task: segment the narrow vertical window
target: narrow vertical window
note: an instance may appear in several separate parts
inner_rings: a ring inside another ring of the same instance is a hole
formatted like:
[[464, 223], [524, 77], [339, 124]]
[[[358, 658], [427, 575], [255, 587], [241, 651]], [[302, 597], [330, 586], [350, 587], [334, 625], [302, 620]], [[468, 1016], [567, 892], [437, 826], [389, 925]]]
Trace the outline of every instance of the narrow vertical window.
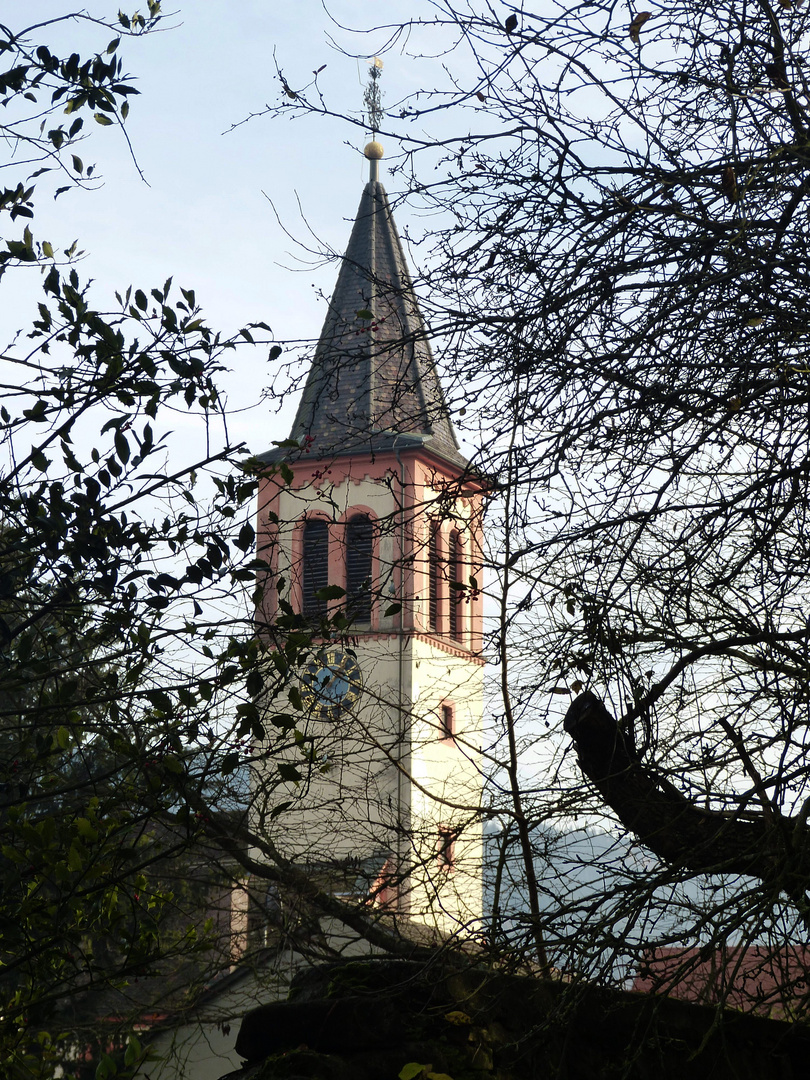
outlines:
[[452, 705], [448, 704], [441, 705], [441, 715], [440, 719], [441, 727], [441, 738], [444, 740], [452, 740], [455, 735], [455, 724], [454, 709]]
[[350, 616], [359, 621], [370, 621], [372, 596], [371, 584], [373, 538], [373, 527], [371, 519], [365, 513], [351, 516], [346, 527], [346, 593], [347, 609]]
[[439, 830], [437, 850], [437, 860], [440, 870], [449, 871], [453, 869], [455, 864], [455, 847], [456, 833], [453, 829], [446, 827], [440, 827]]
[[435, 518], [430, 517], [428, 525], [429, 530], [428, 543], [428, 590], [429, 594], [428, 613], [429, 629], [434, 631], [438, 630], [438, 616], [440, 577], [439, 550], [438, 546], [439, 536], [439, 525]]
[[317, 597], [317, 592], [328, 585], [328, 523], [321, 519], [310, 519], [305, 522], [303, 530], [302, 587], [302, 609], [304, 616], [319, 617], [325, 613], [326, 603]]
[[453, 529], [449, 538], [448, 562], [449, 584], [449, 628], [451, 639], [460, 640], [461, 636], [461, 621], [462, 611], [460, 605], [462, 597], [462, 591], [454, 586], [461, 581], [461, 545], [459, 532]]

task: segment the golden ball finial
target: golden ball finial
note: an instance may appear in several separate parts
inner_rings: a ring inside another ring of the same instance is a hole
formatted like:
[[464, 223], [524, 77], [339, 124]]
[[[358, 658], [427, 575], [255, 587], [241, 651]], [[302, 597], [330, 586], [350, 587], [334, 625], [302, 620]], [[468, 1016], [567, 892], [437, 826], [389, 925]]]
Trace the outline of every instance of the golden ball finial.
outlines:
[[367, 144], [364, 149], [364, 156], [370, 160], [381, 160], [384, 154], [384, 149], [382, 145], [375, 140]]

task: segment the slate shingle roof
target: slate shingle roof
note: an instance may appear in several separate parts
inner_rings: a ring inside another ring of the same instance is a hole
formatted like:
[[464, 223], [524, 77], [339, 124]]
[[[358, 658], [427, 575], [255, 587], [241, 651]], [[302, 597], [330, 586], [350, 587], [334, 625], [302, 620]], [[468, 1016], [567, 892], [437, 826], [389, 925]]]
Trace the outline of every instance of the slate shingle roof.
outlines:
[[[309, 458], [375, 452], [396, 447], [423, 446], [459, 468], [468, 465], [460, 452], [437, 375], [435, 364], [385, 190], [380, 182], [372, 179], [365, 187], [351, 235], [291, 433], [292, 440], [309, 442]], [[284, 456], [281, 451], [270, 451], [261, 457], [269, 462]]]

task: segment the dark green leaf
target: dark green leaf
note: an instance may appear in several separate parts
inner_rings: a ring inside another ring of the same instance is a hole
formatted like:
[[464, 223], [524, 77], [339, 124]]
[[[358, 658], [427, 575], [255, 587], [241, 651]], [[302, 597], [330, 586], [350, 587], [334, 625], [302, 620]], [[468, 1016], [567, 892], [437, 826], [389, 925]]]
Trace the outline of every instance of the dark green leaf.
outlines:
[[130, 448], [127, 440], [119, 428], [115, 431], [114, 442], [116, 452], [120, 460], [125, 464], [128, 462], [130, 455]]
[[246, 523], [240, 530], [239, 534], [235, 542], [237, 547], [243, 551], [248, 551], [252, 549], [255, 539], [255, 531], [252, 525]]
[[346, 594], [345, 589], [337, 585], [328, 585], [315, 592], [316, 598], [322, 601], [326, 601], [343, 598]]
[[277, 767], [280, 776], [286, 781], [301, 781], [301, 775], [297, 767], [291, 763], [285, 762], [279, 762]]
[[30, 409], [23, 410], [23, 415], [30, 420], [35, 421], [42, 420], [46, 415], [47, 406], [44, 400], [38, 399], [32, 408]]
[[260, 694], [264, 688], [264, 680], [261, 673], [258, 669], [254, 669], [249, 674], [246, 680], [246, 689], [249, 694], [254, 697]]
[[171, 699], [167, 693], [160, 689], [152, 689], [145, 691], [145, 696], [152, 706], [167, 714], [172, 712], [173, 707]]

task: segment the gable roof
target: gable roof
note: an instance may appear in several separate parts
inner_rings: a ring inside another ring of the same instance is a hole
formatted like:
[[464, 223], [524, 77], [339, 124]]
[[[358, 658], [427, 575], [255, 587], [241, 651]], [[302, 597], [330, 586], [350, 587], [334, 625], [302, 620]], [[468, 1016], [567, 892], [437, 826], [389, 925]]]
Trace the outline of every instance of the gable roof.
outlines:
[[[366, 184], [295, 419], [290, 438], [307, 446], [310, 457], [324, 458], [422, 446], [460, 469], [467, 466], [454, 434], [422, 317], [386, 193], [380, 181], [373, 179]], [[260, 457], [269, 462], [289, 455], [284, 451], [271, 451]]]

